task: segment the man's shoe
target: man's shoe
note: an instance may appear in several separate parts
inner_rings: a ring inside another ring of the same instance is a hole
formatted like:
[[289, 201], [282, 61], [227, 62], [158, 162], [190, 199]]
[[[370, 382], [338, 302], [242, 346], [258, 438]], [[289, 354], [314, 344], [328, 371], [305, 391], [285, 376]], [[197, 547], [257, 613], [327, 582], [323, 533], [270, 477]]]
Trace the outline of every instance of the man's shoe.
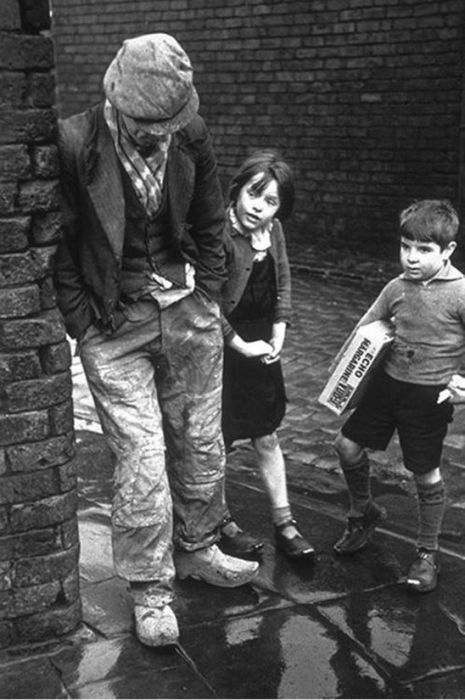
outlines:
[[249, 583], [257, 575], [259, 564], [255, 561], [247, 561], [224, 554], [216, 544], [209, 547], [191, 552], [175, 552], [175, 560], [176, 572], [179, 579], [190, 577], [197, 580], [202, 580], [212, 585], [228, 588], [237, 587]]
[[419, 548], [417, 556], [410, 568], [407, 578], [407, 587], [411, 590], [419, 592], [429, 592], [435, 589], [438, 581], [439, 565], [436, 561], [437, 552]]
[[[311, 559], [315, 557], [315, 551], [311, 544], [307, 541], [299, 531], [295, 520], [290, 520], [280, 525], [275, 527], [275, 537], [278, 548], [289, 558], [298, 560]], [[291, 537], [285, 534], [285, 529], [291, 527], [298, 533]]]
[[221, 528], [221, 538], [219, 544], [221, 550], [227, 554], [235, 556], [248, 556], [253, 555], [260, 551], [264, 547], [264, 543], [258, 539], [246, 533], [230, 518]]
[[376, 526], [386, 519], [386, 511], [383, 507], [371, 502], [363, 516], [355, 517], [349, 516], [346, 528], [342, 536], [334, 545], [335, 552], [339, 554], [351, 554], [362, 548], [368, 541]]
[[176, 617], [170, 606], [166, 605], [158, 608], [145, 606], [136, 604], [134, 608], [136, 635], [140, 642], [148, 646], [157, 647], [176, 644], [179, 637], [179, 630]]

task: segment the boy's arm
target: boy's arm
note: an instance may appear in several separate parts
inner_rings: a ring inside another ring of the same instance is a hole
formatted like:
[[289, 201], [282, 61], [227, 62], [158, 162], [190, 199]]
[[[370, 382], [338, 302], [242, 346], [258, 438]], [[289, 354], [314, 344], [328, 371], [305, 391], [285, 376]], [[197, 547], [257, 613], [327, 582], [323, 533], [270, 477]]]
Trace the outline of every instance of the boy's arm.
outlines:
[[392, 284], [395, 280], [394, 280], [385, 286], [378, 296], [366, 312], [360, 319], [356, 325], [356, 328], [365, 325], [374, 321], [382, 320], [387, 321], [391, 320], [392, 314], [392, 307], [390, 302], [391, 296], [390, 292]]
[[[440, 392], [437, 403], [448, 401], [453, 404], [465, 403], [465, 377], [458, 374], [453, 374], [446, 388]], [[465, 338], [465, 288], [463, 288], [461, 294], [457, 294], [458, 314], [461, 323], [464, 336]]]
[[333, 372], [338, 363], [350, 344], [350, 343], [355, 336], [358, 329], [363, 326], [375, 321], [392, 321], [391, 286], [395, 280], [387, 284], [364, 315], [359, 320], [332, 361], [329, 368], [329, 373]]
[[[455, 404], [465, 403], [465, 377], [458, 374], [454, 374], [445, 389], [439, 394], [438, 403], [448, 400], [450, 403]], [[458, 294], [458, 311], [464, 335], [465, 337], [465, 288], [460, 296]]]
[[456, 374], [453, 375], [446, 388], [440, 392], [437, 403], [441, 403], [447, 400], [454, 404], [465, 403], [465, 377]]

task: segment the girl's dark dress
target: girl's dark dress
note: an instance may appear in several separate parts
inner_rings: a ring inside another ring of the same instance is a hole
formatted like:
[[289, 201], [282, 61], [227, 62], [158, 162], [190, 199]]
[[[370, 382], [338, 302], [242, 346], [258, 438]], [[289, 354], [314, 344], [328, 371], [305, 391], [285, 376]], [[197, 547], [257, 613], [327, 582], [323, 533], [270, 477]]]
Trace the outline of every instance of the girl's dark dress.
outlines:
[[[224, 357], [223, 396], [223, 432], [226, 445], [231, 445], [234, 440], [261, 436], [271, 434], [280, 424], [285, 412], [286, 398], [281, 363], [277, 361], [268, 365], [255, 358], [247, 358], [238, 352], [226, 346]], [[245, 341], [264, 340], [268, 342], [271, 336], [276, 295], [276, 288], [273, 259], [268, 252], [263, 260], [254, 262], [251, 274], [241, 299], [228, 318], [232, 327]]]

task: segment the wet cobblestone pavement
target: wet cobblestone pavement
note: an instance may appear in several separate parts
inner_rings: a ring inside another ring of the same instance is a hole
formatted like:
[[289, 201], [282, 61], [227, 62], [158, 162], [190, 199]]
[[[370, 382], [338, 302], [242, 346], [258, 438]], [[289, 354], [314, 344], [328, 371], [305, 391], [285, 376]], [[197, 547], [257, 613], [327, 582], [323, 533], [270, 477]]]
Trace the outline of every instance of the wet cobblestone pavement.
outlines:
[[246, 442], [238, 445], [228, 459], [228, 500], [239, 523], [266, 541], [258, 577], [252, 585], [233, 590], [218, 589], [199, 582], [178, 582], [176, 608], [182, 634], [178, 648], [163, 651], [142, 647], [134, 637], [131, 610], [124, 583], [115, 577], [112, 567], [109, 524], [112, 461], [100, 433], [78, 361], [73, 366], [77, 455], [80, 488], [81, 584], [85, 623], [75, 635], [59, 642], [0, 652], [0, 698], [410, 698], [465, 697], [465, 551], [464, 547], [465, 469], [465, 408], [457, 410], [444, 450], [444, 475], [448, 496], [441, 548], [441, 575], [437, 591], [418, 597], [405, 592], [404, 577], [414, 552], [416, 515], [412, 481], [402, 465], [398, 443], [395, 439], [386, 452], [372, 453], [375, 494], [388, 511], [388, 518], [364, 550], [348, 558], [334, 556], [332, 545], [343, 529], [347, 499], [332, 444], [342, 420], [318, 404], [317, 398], [325, 382], [330, 361], [353, 326], [382, 285], [382, 280], [337, 274], [337, 270], [322, 275], [303, 255], [293, 267], [294, 316], [283, 357], [289, 403], [280, 434], [287, 464], [291, 502], [299, 524], [318, 552], [314, 565], [291, 563], [275, 551], [268, 505], [256, 467], [254, 454]]

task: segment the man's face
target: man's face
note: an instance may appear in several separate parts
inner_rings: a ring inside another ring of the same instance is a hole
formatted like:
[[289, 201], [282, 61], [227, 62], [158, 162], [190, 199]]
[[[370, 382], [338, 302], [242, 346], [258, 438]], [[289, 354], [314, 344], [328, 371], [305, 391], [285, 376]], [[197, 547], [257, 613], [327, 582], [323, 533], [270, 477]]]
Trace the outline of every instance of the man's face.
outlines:
[[159, 142], [165, 140], [167, 136], [161, 136], [155, 133], [154, 134], [155, 127], [154, 123], [147, 120], [135, 119], [126, 115], [121, 114], [123, 125], [130, 139], [138, 149], [145, 150], [153, 149]]
[[410, 279], [420, 281], [424, 281], [430, 279], [436, 275], [450, 257], [456, 246], [455, 242], [451, 242], [442, 250], [438, 243], [414, 240], [411, 240], [402, 236], [400, 244], [400, 261], [405, 274]]

